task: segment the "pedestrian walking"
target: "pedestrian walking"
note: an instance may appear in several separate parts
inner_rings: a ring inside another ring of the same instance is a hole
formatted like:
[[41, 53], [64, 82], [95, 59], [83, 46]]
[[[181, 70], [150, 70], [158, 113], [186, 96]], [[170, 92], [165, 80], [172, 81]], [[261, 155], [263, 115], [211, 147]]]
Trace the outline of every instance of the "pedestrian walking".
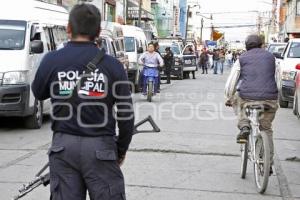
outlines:
[[233, 63], [232, 62], [232, 58], [233, 56], [231, 51], [228, 51], [226, 55], [226, 60], [228, 64], [228, 65], [231, 69]]
[[214, 74], [217, 74], [218, 68], [218, 64], [220, 59], [219, 56], [219, 51], [217, 48], [215, 51], [214, 49], [213, 56], [213, 64]]
[[217, 67], [221, 70], [220, 71], [222, 75], [224, 70], [225, 56], [225, 51], [222, 49], [223, 50], [219, 51], [219, 57], [218, 66], [220, 67]]
[[[51, 200], [86, 200], [87, 190], [91, 200], [125, 200], [125, 192], [124, 178], [120, 168], [125, 159], [128, 148], [131, 141], [134, 125], [134, 116], [129, 84], [123, 84], [128, 81], [127, 76], [123, 66], [119, 61], [98, 48], [95, 42], [100, 33], [101, 15], [99, 11], [94, 5], [88, 4], [74, 5], [70, 13], [67, 31], [71, 41], [62, 49], [48, 53], [41, 62], [32, 85], [32, 90], [36, 99], [42, 101], [50, 98], [53, 105], [53, 114], [52, 129], [53, 133], [52, 144], [49, 150], [50, 182]], [[120, 131], [116, 140], [116, 121]], [[118, 113], [113, 114], [116, 106]]]
[[174, 56], [173, 52], [172, 52], [170, 47], [168, 47], [165, 49], [165, 53], [166, 53], [164, 57], [163, 56], [165, 67], [165, 71], [167, 78], [167, 84], [170, 84], [171, 82], [171, 69], [174, 62]]
[[202, 49], [201, 51], [199, 65], [200, 66], [202, 70], [202, 74], [206, 73], [207, 75], [208, 73], [208, 68], [207, 70], [208, 62], [208, 55], [206, 49]]

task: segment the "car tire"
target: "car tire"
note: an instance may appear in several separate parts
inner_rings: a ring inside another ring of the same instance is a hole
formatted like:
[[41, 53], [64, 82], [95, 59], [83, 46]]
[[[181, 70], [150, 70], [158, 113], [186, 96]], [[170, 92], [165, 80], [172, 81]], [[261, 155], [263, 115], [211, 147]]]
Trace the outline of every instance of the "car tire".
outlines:
[[279, 97], [279, 104], [281, 108], [288, 108], [289, 102], [287, 101], [282, 100], [281, 94]]
[[40, 129], [42, 127], [43, 117], [43, 103], [41, 101], [35, 100], [34, 107], [34, 111], [32, 115], [27, 117], [26, 118], [25, 123], [25, 127], [29, 129]]

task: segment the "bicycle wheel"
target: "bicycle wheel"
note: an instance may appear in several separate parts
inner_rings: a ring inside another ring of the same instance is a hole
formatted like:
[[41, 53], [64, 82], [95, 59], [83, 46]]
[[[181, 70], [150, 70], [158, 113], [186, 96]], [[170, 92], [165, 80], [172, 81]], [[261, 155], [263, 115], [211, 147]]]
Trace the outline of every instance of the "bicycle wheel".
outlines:
[[254, 163], [254, 175], [257, 191], [262, 194], [266, 191], [268, 184], [270, 172], [270, 150], [269, 141], [266, 133], [265, 132], [261, 132], [255, 143], [255, 150], [254, 154], [255, 158]]
[[247, 143], [241, 145], [241, 178], [244, 179], [245, 179], [246, 175], [247, 168], [248, 158], [248, 148], [249, 142], [245, 142]]
[[148, 84], [147, 98], [148, 102], [151, 102], [152, 101], [153, 87], [153, 81], [149, 81]]

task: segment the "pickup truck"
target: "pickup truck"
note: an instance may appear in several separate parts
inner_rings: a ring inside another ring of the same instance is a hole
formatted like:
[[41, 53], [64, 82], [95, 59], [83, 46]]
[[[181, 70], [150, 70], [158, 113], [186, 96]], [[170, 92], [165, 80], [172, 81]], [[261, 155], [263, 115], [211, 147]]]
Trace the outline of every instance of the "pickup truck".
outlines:
[[296, 69], [296, 65], [300, 63], [300, 39], [290, 39], [286, 47], [281, 55], [275, 55], [278, 61], [277, 63], [276, 76], [277, 84], [279, 91], [279, 103], [282, 108], [286, 108], [289, 106], [289, 102], [293, 103], [294, 99], [295, 89], [296, 83], [295, 85]]

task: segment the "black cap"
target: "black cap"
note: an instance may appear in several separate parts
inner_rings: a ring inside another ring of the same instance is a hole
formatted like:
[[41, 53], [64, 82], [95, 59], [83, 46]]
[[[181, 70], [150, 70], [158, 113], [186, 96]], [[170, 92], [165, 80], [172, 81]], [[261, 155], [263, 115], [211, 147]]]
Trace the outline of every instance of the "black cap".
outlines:
[[255, 48], [261, 48], [261, 47], [263, 43], [261, 36], [257, 35], [249, 35], [246, 39], [245, 43], [247, 51], [248, 50]]

